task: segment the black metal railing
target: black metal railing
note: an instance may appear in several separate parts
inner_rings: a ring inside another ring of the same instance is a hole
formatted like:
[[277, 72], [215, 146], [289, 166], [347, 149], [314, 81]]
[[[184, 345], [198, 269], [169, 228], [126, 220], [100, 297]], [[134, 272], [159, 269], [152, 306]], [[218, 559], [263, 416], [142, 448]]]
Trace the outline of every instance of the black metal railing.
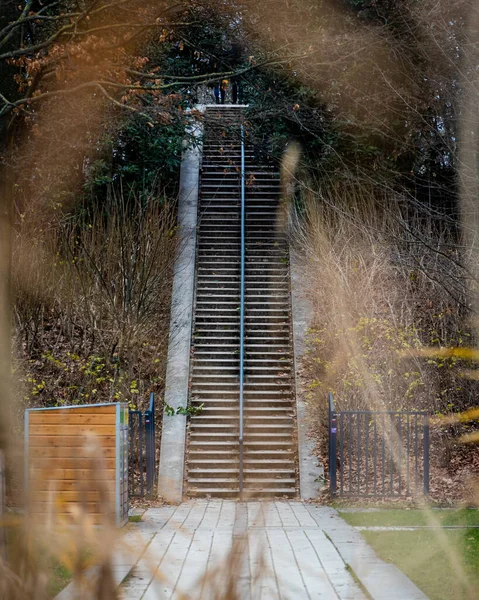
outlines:
[[429, 494], [429, 416], [426, 412], [412, 411], [336, 411], [332, 394], [328, 397], [329, 411], [329, 471], [331, 496], [354, 497], [393, 497], [425, 495]]
[[130, 496], [143, 496], [153, 494], [156, 471], [155, 414], [155, 398], [154, 393], [151, 393], [149, 407], [147, 411], [129, 410], [129, 492]]

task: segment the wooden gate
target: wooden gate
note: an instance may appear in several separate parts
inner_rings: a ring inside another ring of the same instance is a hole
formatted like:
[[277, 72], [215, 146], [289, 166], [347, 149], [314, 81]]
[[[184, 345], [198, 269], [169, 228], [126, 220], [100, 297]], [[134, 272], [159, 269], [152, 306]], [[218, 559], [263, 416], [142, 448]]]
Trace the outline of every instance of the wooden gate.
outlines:
[[119, 526], [128, 521], [128, 405], [124, 403], [103, 404], [31, 409], [25, 411], [25, 474], [29, 512], [42, 519], [56, 517], [72, 519], [75, 504], [89, 514], [95, 522], [102, 522], [109, 514]]

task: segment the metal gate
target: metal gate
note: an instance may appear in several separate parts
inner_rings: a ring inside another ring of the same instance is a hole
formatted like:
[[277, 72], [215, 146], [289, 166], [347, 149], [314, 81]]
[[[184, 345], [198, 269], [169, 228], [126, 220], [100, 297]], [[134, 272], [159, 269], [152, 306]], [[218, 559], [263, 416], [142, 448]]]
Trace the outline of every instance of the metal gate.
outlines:
[[154, 393], [150, 393], [150, 399], [149, 408], [144, 412], [137, 410], [130, 410], [129, 415], [129, 490], [130, 496], [143, 496], [152, 494], [154, 488], [156, 469], [155, 417], [155, 398]]
[[429, 494], [429, 416], [426, 412], [410, 411], [335, 411], [333, 397], [330, 392], [328, 401], [329, 405], [329, 467], [331, 496], [352, 497], [405, 497]]

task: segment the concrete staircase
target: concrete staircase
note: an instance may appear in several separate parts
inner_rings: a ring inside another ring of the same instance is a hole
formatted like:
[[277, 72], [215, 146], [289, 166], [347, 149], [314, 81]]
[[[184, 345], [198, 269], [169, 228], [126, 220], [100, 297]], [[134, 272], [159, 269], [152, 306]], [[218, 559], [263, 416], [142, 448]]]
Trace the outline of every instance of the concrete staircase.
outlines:
[[[200, 187], [196, 267], [196, 289], [190, 385], [190, 405], [204, 404], [204, 411], [190, 419], [187, 453], [187, 495], [194, 496], [239, 497], [239, 353], [241, 224], [241, 108], [228, 106], [206, 108]], [[280, 193], [279, 174], [273, 165], [261, 164], [252, 145], [245, 144], [246, 183], [245, 312], [244, 461], [244, 497], [296, 497], [297, 490], [296, 430], [294, 412], [293, 362], [290, 317], [288, 244], [275, 230]]]

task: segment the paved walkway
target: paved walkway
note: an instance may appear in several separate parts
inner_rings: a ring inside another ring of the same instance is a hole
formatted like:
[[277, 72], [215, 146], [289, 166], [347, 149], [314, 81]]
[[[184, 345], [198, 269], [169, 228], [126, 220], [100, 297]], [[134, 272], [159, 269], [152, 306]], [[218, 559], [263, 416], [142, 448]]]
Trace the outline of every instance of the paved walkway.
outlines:
[[[178, 505], [146, 510], [141, 523], [130, 525], [125, 540], [135, 548], [144, 548], [143, 554], [133, 551], [140, 557], [121, 587], [121, 595], [126, 600], [186, 599], [191, 600], [277, 600], [366, 600], [366, 596], [345, 563], [350, 564], [374, 600], [428, 600], [395, 566], [381, 562], [355, 530], [338, 517], [334, 509], [291, 501], [238, 503], [233, 501], [209, 500], [195, 500]], [[131, 548], [125, 548], [124, 569], [130, 571]], [[120, 554], [116, 561], [116, 570], [123, 568]]]

